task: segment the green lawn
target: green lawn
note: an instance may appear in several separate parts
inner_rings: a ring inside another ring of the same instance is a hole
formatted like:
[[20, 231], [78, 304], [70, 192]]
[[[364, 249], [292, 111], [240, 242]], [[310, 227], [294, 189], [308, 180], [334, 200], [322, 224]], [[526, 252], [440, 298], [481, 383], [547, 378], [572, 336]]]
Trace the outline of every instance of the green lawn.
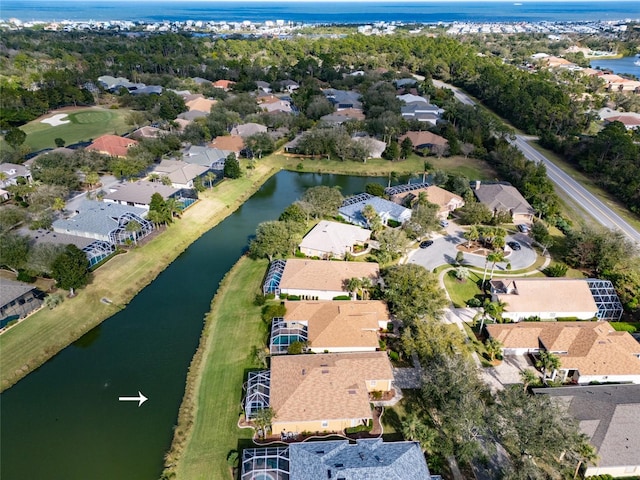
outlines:
[[[219, 479], [230, 478], [226, 457], [231, 450], [238, 449], [239, 443], [251, 438], [253, 430], [249, 429], [238, 429], [237, 424], [241, 411], [242, 387], [247, 371], [256, 367], [250, 353], [253, 346], [265, 347], [266, 326], [260, 316], [260, 308], [253, 304], [255, 294], [259, 292], [261, 282], [268, 264], [266, 260], [254, 261], [244, 256], [225, 277], [212, 304], [212, 309], [208, 316], [200, 346], [192, 364], [172, 452], [167, 456], [167, 463], [176, 474], [176, 478], [193, 480], [214, 478]], [[182, 416], [182, 411], [193, 411], [193, 419], [188, 415]], [[184, 450], [179, 452], [183, 444]]]
[[[167, 231], [157, 236], [147, 243], [122, 255], [117, 255], [95, 271], [92, 283], [79, 291], [77, 297], [65, 300], [63, 304], [53, 310], [42, 309], [0, 335], [0, 391], [10, 387], [30, 372], [104, 320], [126, 306], [129, 301], [195, 240], [229, 215], [263, 184], [275, 172], [266, 165], [259, 165], [250, 177], [222, 182], [212, 189], [200, 194], [201, 200], [188, 209], [178, 221], [168, 227]], [[107, 305], [99, 300], [104, 297], [108, 298], [114, 303]]]
[[279, 154], [269, 156], [267, 161], [273, 165], [283, 169], [320, 173], [329, 173], [366, 176], [388, 176], [392, 171], [400, 175], [415, 174], [417, 178], [421, 178], [424, 168], [424, 163], [428, 162], [433, 166], [433, 170], [443, 170], [451, 174], [464, 175], [471, 179], [489, 180], [496, 178], [496, 173], [487, 163], [481, 160], [459, 156], [445, 158], [423, 157], [413, 154], [405, 160], [394, 162], [383, 159], [371, 159], [364, 163], [347, 160], [348, 161], [305, 158]]
[[477, 273], [473, 271], [470, 271], [470, 277], [464, 282], [459, 282], [455, 277], [454, 271], [452, 270], [445, 274], [444, 279], [445, 286], [454, 306], [458, 308], [465, 307], [467, 301], [477, 295], [482, 295], [482, 292], [478, 285], [482, 278], [482, 273]]
[[[28, 123], [20, 127], [27, 135], [25, 142], [34, 152], [46, 148], [55, 148], [55, 138], [62, 138], [67, 145], [82, 141], [88, 141], [96, 138], [104, 134], [116, 134], [120, 135], [129, 131], [132, 127], [127, 125], [125, 121], [126, 116], [130, 113], [130, 109], [107, 109], [96, 107], [89, 107], [71, 111], [63, 111], [58, 113], [66, 113], [69, 123], [55, 126], [40, 122], [41, 118]], [[2, 148], [10, 148], [3, 143]], [[55, 111], [47, 116], [52, 116]]]

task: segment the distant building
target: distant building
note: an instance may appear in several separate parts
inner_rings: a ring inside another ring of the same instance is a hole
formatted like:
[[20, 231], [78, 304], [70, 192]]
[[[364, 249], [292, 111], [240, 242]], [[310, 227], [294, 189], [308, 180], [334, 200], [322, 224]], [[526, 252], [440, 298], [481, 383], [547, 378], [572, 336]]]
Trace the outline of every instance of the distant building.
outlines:
[[323, 90], [323, 93], [327, 99], [331, 102], [338, 111], [346, 109], [362, 109], [361, 95], [354, 91], [339, 90], [331, 88]]
[[19, 178], [23, 178], [27, 183], [31, 183], [32, 177], [31, 172], [29, 168], [23, 165], [5, 162], [0, 164], [0, 172], [4, 174], [4, 178], [0, 180], [0, 188], [5, 188], [11, 185], [16, 185]]
[[213, 141], [208, 144], [209, 147], [225, 151], [234, 152], [237, 156], [244, 148], [244, 141], [242, 137], [238, 135], [224, 135], [222, 136], [218, 136], [213, 139]]
[[254, 135], [258, 133], [266, 133], [268, 129], [266, 126], [256, 123], [247, 123], [235, 126], [230, 132], [232, 136], [239, 136], [245, 138]]
[[415, 150], [432, 149], [440, 147], [444, 148], [448, 146], [448, 142], [445, 138], [427, 131], [410, 131], [397, 139], [401, 144], [407, 137], [411, 142]]
[[184, 151], [183, 158], [182, 158], [184, 162], [205, 166], [211, 170], [221, 172], [224, 168], [225, 161], [228, 155], [233, 152], [226, 150], [221, 150], [217, 148], [202, 146], [192, 146]]
[[128, 149], [138, 144], [138, 141], [133, 139], [114, 135], [104, 135], [94, 140], [90, 145], [86, 147], [86, 150], [93, 151], [115, 157], [126, 157]]

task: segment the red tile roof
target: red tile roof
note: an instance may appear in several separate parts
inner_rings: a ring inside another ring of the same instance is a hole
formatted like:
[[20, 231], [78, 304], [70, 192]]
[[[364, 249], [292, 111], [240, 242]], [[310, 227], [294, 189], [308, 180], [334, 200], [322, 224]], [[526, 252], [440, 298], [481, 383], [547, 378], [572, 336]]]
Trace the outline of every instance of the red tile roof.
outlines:
[[120, 157], [125, 157], [129, 148], [138, 144], [136, 140], [115, 135], [103, 135], [95, 140], [95, 141], [85, 149], [113, 156]]

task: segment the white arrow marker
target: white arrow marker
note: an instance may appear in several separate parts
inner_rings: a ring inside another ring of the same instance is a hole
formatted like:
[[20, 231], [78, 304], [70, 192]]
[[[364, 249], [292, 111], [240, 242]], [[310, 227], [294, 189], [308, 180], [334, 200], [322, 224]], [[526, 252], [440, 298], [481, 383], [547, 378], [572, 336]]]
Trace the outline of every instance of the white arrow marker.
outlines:
[[138, 396], [134, 397], [121, 396], [119, 397], [119, 401], [137, 401], [139, 402], [138, 406], [140, 407], [144, 402], [148, 400], [149, 399], [145, 396], [139, 391]]

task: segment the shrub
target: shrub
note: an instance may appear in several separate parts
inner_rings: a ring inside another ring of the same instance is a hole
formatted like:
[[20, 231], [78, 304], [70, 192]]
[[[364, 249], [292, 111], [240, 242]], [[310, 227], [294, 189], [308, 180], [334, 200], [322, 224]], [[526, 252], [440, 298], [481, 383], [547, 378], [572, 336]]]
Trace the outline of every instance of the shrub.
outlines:
[[300, 258], [306, 258], [306, 255], [304, 253], [300, 251], [296, 251], [295, 256], [295, 257]]
[[568, 269], [567, 265], [561, 263], [557, 263], [548, 267], [543, 270], [543, 273], [549, 277], [563, 277], [567, 274]]
[[483, 304], [483, 302], [479, 299], [475, 297], [473, 297], [467, 301], [467, 306], [471, 308], [478, 308], [482, 306]]
[[391, 360], [391, 361], [395, 362], [399, 361], [399, 355], [397, 352], [393, 351], [389, 351], [389, 356]]
[[280, 303], [281, 304], [275, 304], [267, 305], [263, 306], [261, 316], [264, 322], [270, 322], [273, 318], [280, 317], [284, 317], [285, 313], [286, 313], [286, 309], [284, 305]]
[[230, 451], [227, 457], [227, 463], [229, 467], [233, 468], [237, 468], [239, 463], [239, 459], [238, 452], [235, 450], [231, 450], [233, 451]]
[[304, 166], [302, 162], [301, 162], [297, 164], [296, 169], [301, 171], [302, 170], [304, 169]]
[[617, 331], [622, 331], [632, 333], [640, 332], [640, 322], [623, 322], [617, 321], [619, 322], [610, 322], [611, 326]]
[[288, 295], [288, 300], [293, 301], [298, 301], [300, 300], [300, 296], [296, 295]]
[[296, 355], [303, 353], [305, 346], [306, 346], [304, 342], [298, 341], [293, 341], [295, 342], [291, 343], [287, 349], [287, 353], [289, 354]]
[[32, 283], [37, 279], [25, 271], [21, 270], [20, 269], [17, 276], [17, 280], [23, 282], [28, 283]]
[[392, 228], [394, 228], [398, 227], [402, 225], [401, 223], [391, 219], [390, 218], [387, 222], [387, 225]]
[[334, 299], [332, 300], [351, 300], [351, 296], [347, 295], [340, 295], [332, 298]]
[[254, 300], [254, 305], [259, 306], [261, 306], [265, 304], [266, 302], [266, 296], [263, 294], [259, 293], [255, 295]]

